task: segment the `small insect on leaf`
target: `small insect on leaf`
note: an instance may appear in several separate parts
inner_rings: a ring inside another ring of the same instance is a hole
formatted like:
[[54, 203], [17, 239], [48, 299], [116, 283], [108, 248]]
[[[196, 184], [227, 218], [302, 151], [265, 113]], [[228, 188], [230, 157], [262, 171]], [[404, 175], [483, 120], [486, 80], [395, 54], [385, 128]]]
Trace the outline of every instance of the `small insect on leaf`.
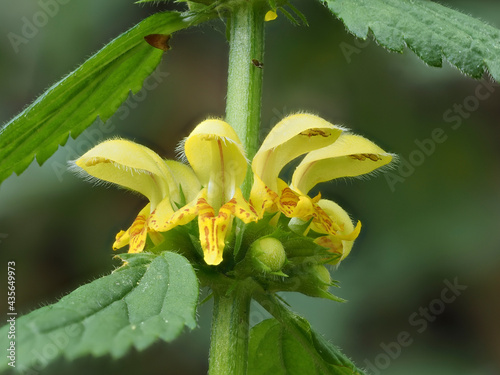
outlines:
[[151, 34], [144, 37], [147, 43], [156, 48], [166, 51], [170, 49], [170, 47], [168, 43], [171, 37], [171, 35], [167, 34]]
[[256, 59], [252, 59], [252, 64], [257, 67], [262, 69], [264, 65], [263, 63]]

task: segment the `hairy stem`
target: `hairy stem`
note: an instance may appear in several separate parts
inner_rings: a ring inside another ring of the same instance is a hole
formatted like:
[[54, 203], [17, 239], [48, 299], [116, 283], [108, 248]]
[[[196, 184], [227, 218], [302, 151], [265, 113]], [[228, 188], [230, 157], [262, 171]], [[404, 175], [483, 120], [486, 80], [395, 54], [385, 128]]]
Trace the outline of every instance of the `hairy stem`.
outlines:
[[[258, 148], [261, 113], [263, 71], [262, 67], [264, 51], [264, 19], [265, 9], [258, 3], [249, 1], [240, 3], [238, 8], [233, 11], [228, 23], [230, 43], [227, 99], [226, 104], [226, 121], [234, 128], [245, 148], [249, 159], [253, 157]], [[248, 197], [252, 183], [252, 174], [249, 170], [242, 188], [243, 194]]]
[[[232, 11], [228, 20], [229, 42], [230, 46], [229, 57], [228, 86], [226, 108], [226, 120], [235, 130], [243, 144], [250, 160], [258, 149], [262, 94], [262, 66], [264, 43], [264, 18], [265, 10], [262, 3], [249, 0], [240, 2]], [[251, 285], [240, 279], [236, 285], [232, 284], [214, 289], [214, 304], [209, 364], [209, 375], [246, 375], [248, 356], [249, 324], [249, 314], [252, 291]], [[252, 174], [249, 167], [245, 181], [242, 187], [243, 194], [248, 198], [252, 184]]]
[[209, 375], [242, 375], [246, 373], [248, 358], [249, 320], [249, 316], [251, 297], [251, 290], [243, 284], [238, 284], [241, 286], [235, 288], [228, 294], [223, 290], [214, 290], [214, 302], [209, 363]]

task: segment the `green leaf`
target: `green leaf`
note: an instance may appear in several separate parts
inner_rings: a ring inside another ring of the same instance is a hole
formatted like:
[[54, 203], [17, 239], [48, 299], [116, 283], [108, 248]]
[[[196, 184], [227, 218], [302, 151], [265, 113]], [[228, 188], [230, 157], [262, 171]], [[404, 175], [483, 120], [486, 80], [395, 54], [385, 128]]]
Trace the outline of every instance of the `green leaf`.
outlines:
[[441, 67], [443, 58], [447, 60], [462, 72], [475, 78], [480, 78], [487, 69], [496, 80], [500, 82], [500, 30], [472, 17], [430, 1], [422, 0], [324, 0], [324, 2], [333, 13], [344, 22], [349, 31], [359, 38], [366, 39], [370, 31], [379, 44], [393, 51], [402, 52], [406, 46], [416, 53], [423, 61], [432, 66]]
[[170, 34], [208, 19], [208, 15], [183, 14], [176, 12], [163, 12], [151, 16], [112, 41], [78, 68], [55, 84], [0, 130], [0, 183], [14, 172], [20, 175], [35, 158], [41, 166], [58, 148], [66, 143], [70, 133], [74, 139], [99, 117], [103, 121], [107, 121], [127, 98], [130, 91], [135, 94], [141, 89], [144, 81], [155, 69], [160, 62], [163, 51], [153, 47], [146, 42], [144, 37], [153, 34]]
[[[178, 337], [186, 326], [192, 329], [196, 326], [195, 316], [199, 290], [197, 278], [189, 262], [180, 255], [172, 252], [165, 252], [146, 263], [147, 258], [141, 254], [136, 263], [131, 257], [127, 266], [120, 268], [111, 274], [96, 280], [79, 288], [56, 303], [34, 311], [17, 319], [15, 325], [16, 371], [25, 371], [30, 368], [38, 371], [60, 356], [64, 356], [69, 360], [89, 354], [96, 356], [109, 354], [116, 358], [122, 357], [132, 346], [139, 350], [144, 349], [159, 339], [169, 342]], [[0, 340], [2, 348], [8, 348], [10, 344], [8, 337], [9, 325], [0, 328]], [[7, 369], [7, 363], [4, 359], [0, 364], [0, 371]]]
[[294, 319], [288, 321], [288, 325], [281, 324], [275, 319], [268, 319], [253, 327], [250, 333], [248, 375], [272, 374], [277, 375], [304, 375], [326, 374], [343, 375], [364, 374], [355, 365], [336, 348], [313, 330], [305, 319], [294, 315]]

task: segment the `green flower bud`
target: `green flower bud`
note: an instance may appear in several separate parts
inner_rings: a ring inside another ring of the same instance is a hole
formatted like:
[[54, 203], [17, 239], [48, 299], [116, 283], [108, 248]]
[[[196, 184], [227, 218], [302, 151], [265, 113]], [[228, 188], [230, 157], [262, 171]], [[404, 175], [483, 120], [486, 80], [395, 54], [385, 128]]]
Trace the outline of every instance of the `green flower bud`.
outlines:
[[290, 262], [284, 269], [284, 271], [289, 277], [279, 280], [271, 281], [268, 285], [268, 290], [275, 292], [281, 291], [298, 292], [309, 296], [329, 299], [341, 302], [344, 301], [328, 292], [329, 287], [335, 285], [332, 281], [329, 270], [322, 264], [314, 263], [309, 260], [297, 265], [292, 265]]
[[252, 259], [255, 266], [265, 272], [276, 272], [281, 270], [286, 261], [286, 254], [282, 243], [278, 240], [272, 237], [267, 237], [256, 240], [251, 246], [249, 255]]
[[328, 269], [323, 265], [315, 265], [309, 270], [309, 274], [314, 278], [315, 277], [318, 282], [318, 286], [324, 290], [326, 291], [331, 286], [331, 282], [332, 282], [330, 273]]

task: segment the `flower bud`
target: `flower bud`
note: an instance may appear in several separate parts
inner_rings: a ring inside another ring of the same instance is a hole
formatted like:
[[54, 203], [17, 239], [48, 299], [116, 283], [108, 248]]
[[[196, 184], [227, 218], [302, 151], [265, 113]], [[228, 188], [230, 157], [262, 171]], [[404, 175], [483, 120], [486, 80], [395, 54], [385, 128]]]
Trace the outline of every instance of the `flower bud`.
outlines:
[[326, 291], [330, 287], [332, 282], [330, 273], [328, 269], [323, 265], [314, 265], [309, 271], [311, 277], [316, 278], [318, 286], [324, 290]]
[[333, 285], [329, 270], [323, 264], [312, 264], [314, 265], [307, 266], [294, 277], [295, 291], [314, 297], [319, 297], [339, 301], [339, 302], [344, 300], [335, 296], [328, 292], [329, 287]]
[[255, 266], [265, 272], [276, 272], [281, 270], [286, 261], [286, 254], [283, 246], [281, 242], [275, 238], [271, 237], [257, 239], [250, 247], [250, 255]]

